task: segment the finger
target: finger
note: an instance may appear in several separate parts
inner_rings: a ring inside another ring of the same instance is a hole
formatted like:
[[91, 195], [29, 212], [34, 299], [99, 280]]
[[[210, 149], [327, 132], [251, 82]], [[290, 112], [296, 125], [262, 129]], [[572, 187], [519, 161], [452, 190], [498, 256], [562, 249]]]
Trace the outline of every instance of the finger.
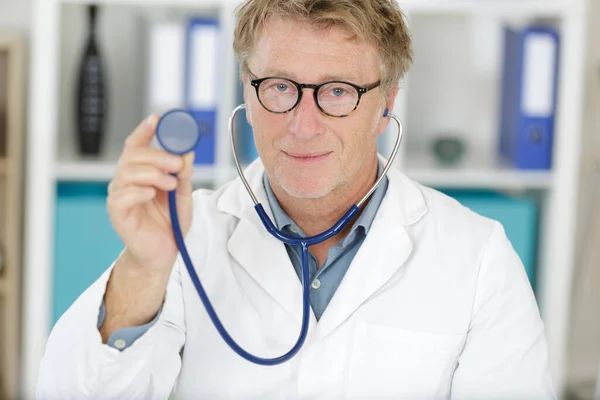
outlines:
[[152, 114], [139, 124], [130, 135], [126, 138], [125, 143], [125, 149], [130, 149], [144, 147], [148, 147], [150, 144], [155, 133], [155, 128], [159, 118], [158, 114]]
[[120, 168], [125, 168], [131, 165], [147, 165], [152, 166], [166, 172], [177, 173], [183, 168], [183, 161], [181, 156], [169, 153], [161, 149], [153, 148], [135, 148], [123, 154], [118, 164]]
[[191, 152], [186, 154], [182, 157], [183, 161], [183, 166], [181, 170], [178, 175], [178, 179], [177, 192], [178, 195], [187, 196], [191, 195], [193, 189], [192, 182], [194, 168], [193, 163], [195, 155], [194, 152]]
[[115, 178], [111, 188], [113, 192], [128, 186], [151, 186], [161, 190], [168, 191], [175, 190], [177, 187], [178, 179], [172, 175], [152, 166], [133, 164], [122, 168], [120, 172]]
[[129, 210], [135, 206], [152, 200], [156, 195], [156, 189], [152, 187], [144, 187], [130, 186], [114, 192], [107, 197], [107, 207], [110, 213], [119, 218], [127, 214]]

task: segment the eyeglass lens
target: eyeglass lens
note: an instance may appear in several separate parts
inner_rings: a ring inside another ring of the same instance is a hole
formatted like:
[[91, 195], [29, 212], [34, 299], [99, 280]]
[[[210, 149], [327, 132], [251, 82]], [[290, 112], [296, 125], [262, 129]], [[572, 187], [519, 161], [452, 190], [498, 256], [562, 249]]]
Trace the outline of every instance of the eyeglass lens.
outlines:
[[[358, 101], [359, 95], [357, 91], [353, 86], [340, 82], [332, 82], [319, 88], [317, 95], [318, 104], [325, 113], [335, 116], [342, 116], [351, 112], [356, 106]], [[262, 82], [258, 91], [259, 98], [264, 107], [273, 112], [285, 112], [293, 108], [298, 99], [299, 91], [295, 84], [288, 80], [277, 78], [271, 78]]]

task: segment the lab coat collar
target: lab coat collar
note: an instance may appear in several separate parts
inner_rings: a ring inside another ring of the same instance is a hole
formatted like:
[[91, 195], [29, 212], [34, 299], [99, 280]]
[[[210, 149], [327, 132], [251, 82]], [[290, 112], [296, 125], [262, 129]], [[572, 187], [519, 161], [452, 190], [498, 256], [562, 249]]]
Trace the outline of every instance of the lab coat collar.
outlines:
[[[325, 336], [342, 323], [363, 303], [385, 284], [410, 256], [413, 246], [405, 227], [417, 222], [428, 210], [419, 187], [393, 166], [388, 173], [389, 183], [388, 189], [375, 218], [370, 233], [361, 246], [344, 278], [318, 324], [317, 337]], [[302, 286], [291, 263], [284, 244], [267, 232], [254, 209], [254, 205], [241, 180], [238, 178], [222, 191], [217, 204], [219, 210], [237, 217], [239, 221], [226, 246], [231, 255], [247, 272], [290, 316], [296, 322], [295, 326], [299, 329], [302, 316]], [[256, 160], [245, 171], [249, 185], [269, 216], [273, 217], [262, 181], [264, 169], [260, 160]], [[315, 329], [317, 321], [311, 311], [311, 332]]]

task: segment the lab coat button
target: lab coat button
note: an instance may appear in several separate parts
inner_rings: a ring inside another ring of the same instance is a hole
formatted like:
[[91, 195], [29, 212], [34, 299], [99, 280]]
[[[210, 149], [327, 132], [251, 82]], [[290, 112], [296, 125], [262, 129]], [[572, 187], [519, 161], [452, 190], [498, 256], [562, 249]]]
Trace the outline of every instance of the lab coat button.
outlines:
[[315, 289], [319, 289], [321, 284], [319, 280], [318, 279], [314, 279], [311, 285], [312, 288]]
[[121, 350], [125, 348], [126, 347], [126, 343], [125, 340], [121, 339], [117, 339], [116, 341], [115, 339], [114, 345], [117, 349]]

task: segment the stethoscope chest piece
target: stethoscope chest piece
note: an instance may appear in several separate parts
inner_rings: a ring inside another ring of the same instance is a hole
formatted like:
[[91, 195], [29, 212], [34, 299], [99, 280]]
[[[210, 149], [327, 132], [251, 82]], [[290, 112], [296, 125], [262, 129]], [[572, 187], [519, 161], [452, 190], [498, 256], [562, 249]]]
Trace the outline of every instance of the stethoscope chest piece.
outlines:
[[192, 114], [185, 110], [176, 109], [166, 112], [160, 119], [156, 128], [156, 137], [160, 145], [167, 151], [174, 154], [182, 155], [193, 151], [196, 147], [202, 136], [202, 132], [199, 125]]

